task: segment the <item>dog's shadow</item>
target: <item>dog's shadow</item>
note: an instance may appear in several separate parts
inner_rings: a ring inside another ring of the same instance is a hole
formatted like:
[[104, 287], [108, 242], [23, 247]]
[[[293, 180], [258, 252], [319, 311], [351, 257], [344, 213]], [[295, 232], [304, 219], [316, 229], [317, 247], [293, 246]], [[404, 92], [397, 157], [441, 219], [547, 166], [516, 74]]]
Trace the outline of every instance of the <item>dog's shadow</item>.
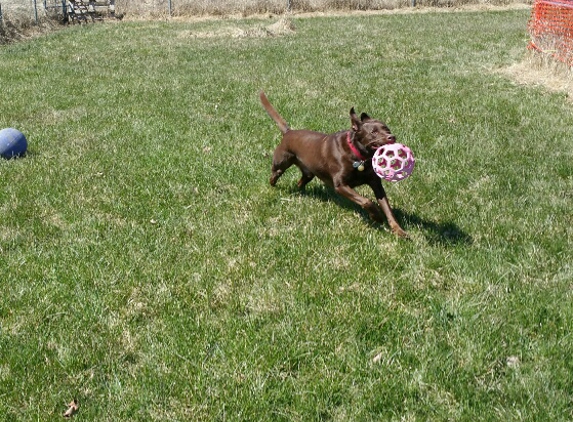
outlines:
[[[409, 213], [397, 208], [393, 208], [394, 215], [402, 227], [407, 231], [412, 228], [418, 227], [430, 244], [449, 245], [469, 245], [473, 244], [473, 238], [456, 224], [450, 221], [446, 222], [436, 222], [425, 219], [414, 214]], [[374, 227], [380, 227], [378, 223], [372, 221], [367, 213], [357, 205], [351, 201], [335, 193], [332, 189], [319, 185], [307, 186], [302, 190], [295, 188], [291, 188], [291, 193], [313, 197], [325, 202], [332, 202], [345, 209], [357, 212], [368, 225]]]

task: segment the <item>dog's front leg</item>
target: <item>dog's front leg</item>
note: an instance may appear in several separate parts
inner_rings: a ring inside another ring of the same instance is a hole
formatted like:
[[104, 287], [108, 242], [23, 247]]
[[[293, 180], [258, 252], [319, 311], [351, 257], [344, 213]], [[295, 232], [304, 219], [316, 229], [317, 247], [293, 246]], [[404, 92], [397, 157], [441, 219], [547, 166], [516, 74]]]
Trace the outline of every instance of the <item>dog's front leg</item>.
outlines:
[[382, 209], [388, 221], [388, 223], [393, 233], [398, 236], [406, 238], [410, 236], [402, 229], [396, 220], [391, 209], [390, 205], [386, 196], [382, 197], [384, 198], [378, 199], [378, 203]]
[[349, 199], [363, 208], [369, 214], [370, 218], [380, 223], [384, 224], [384, 219], [380, 212], [380, 210], [374, 202], [362, 196], [349, 186], [347, 185], [335, 185], [335, 191], [339, 194]]
[[406, 238], [408, 235], [400, 226], [394, 216], [384, 189], [380, 180], [376, 182], [370, 185], [374, 192], [378, 203], [380, 207], [383, 211], [385, 215], [389, 225], [393, 233], [398, 236]]

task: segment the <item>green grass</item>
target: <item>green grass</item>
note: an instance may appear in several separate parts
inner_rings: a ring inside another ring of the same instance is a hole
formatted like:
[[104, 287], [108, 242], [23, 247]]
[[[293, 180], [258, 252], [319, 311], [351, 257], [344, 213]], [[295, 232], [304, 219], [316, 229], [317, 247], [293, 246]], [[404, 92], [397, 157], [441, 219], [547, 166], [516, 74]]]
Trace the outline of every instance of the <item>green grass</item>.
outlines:
[[[58, 420], [73, 397], [81, 404], [75, 419], [85, 421], [177, 420], [182, 421], [501, 421], [565, 421], [573, 418], [572, 309], [573, 108], [566, 96], [515, 84], [497, 71], [524, 58], [528, 10], [499, 12], [445, 13], [298, 19], [294, 36], [261, 38], [195, 37], [189, 35], [232, 27], [250, 29], [271, 23], [254, 20], [193, 23], [130, 23], [77, 26], [40, 38], [0, 48], [0, 127], [16, 127], [27, 135], [30, 147], [27, 158], [0, 162], [0, 419], [7, 421]], [[257, 101], [261, 87], [292, 127], [334, 132], [349, 127], [348, 110], [353, 106], [387, 122], [399, 139], [413, 149], [418, 164], [410, 180], [386, 186], [389, 198], [411, 241], [397, 239], [383, 226], [371, 224], [361, 210], [315, 181], [302, 194], [296, 190], [297, 170], [292, 168], [273, 189], [268, 184], [271, 155], [280, 133]]]

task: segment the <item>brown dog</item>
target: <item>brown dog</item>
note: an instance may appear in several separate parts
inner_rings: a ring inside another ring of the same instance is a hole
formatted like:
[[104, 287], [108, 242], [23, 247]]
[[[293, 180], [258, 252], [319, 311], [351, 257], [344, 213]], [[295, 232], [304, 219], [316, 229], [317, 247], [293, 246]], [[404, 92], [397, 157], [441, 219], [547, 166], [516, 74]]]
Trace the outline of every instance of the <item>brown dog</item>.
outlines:
[[[353, 107], [350, 111], [352, 130], [328, 134], [305, 130], [291, 130], [286, 122], [271, 105], [264, 93], [261, 90], [260, 99], [269, 116], [276, 122], [283, 135], [281, 142], [274, 152], [270, 184], [274, 186], [281, 175], [292, 165], [296, 165], [303, 173], [297, 187], [302, 188], [316, 176], [329, 186], [333, 187], [337, 193], [360, 205], [376, 222], [385, 223], [380, 211], [381, 207], [393, 233], [402, 237], [407, 237], [406, 232], [400, 227], [393, 214], [380, 178], [373, 171], [371, 159], [378, 147], [397, 141], [389, 128], [382, 122], [371, 118], [363, 112], [358, 120]], [[353, 188], [365, 184], [369, 185], [373, 190], [380, 208], [371, 201], [357, 193]]]

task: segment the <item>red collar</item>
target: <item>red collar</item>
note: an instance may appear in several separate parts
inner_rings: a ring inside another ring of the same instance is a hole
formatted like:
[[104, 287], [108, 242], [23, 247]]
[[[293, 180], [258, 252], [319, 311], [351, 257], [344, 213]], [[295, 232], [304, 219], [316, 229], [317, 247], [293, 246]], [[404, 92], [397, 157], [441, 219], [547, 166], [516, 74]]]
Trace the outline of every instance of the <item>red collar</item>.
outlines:
[[351, 140], [350, 133], [350, 131], [348, 131], [347, 134], [347, 143], [352, 152], [358, 159], [362, 161], [366, 161], [366, 159], [354, 145]]

